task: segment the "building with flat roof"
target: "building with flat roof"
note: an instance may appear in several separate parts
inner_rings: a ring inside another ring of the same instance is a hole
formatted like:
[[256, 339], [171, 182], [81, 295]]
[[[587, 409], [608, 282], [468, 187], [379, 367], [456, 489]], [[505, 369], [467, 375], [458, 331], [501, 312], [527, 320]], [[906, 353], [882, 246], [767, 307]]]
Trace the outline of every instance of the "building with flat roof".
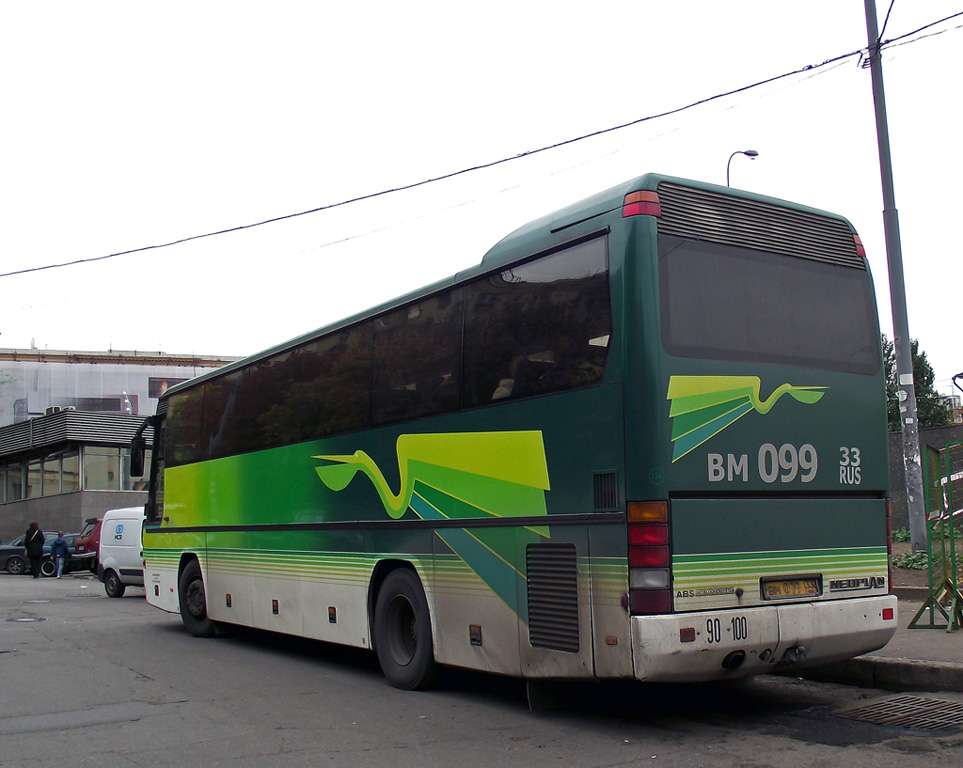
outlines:
[[[141, 504], [146, 501], [144, 478], [130, 477], [130, 441], [147, 416], [154, 414], [159, 396], [170, 385], [231, 362], [237, 358], [133, 352], [78, 352], [0, 349], [0, 541], [7, 542], [23, 533], [29, 522], [36, 519], [44, 530], [81, 531], [85, 519], [101, 516], [106, 509]], [[147, 429], [148, 448], [152, 443], [152, 431]]]

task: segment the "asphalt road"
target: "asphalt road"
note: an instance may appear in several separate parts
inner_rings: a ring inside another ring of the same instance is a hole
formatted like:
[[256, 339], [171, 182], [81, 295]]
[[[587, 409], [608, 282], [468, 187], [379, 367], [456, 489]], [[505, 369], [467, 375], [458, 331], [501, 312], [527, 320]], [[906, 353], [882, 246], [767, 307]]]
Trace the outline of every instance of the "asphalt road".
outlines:
[[[855, 708], [888, 704], [897, 694], [783, 677], [759, 678], [745, 684], [689, 686], [586, 684], [560, 686], [551, 698], [563, 708], [531, 713], [522, 681], [448, 670], [434, 691], [414, 693], [395, 690], [385, 683], [373, 654], [246, 630], [207, 640], [193, 638], [183, 630], [179, 620], [147, 605], [139, 588], [118, 599], [107, 598], [99, 581], [72, 577], [36, 580], [0, 574], [0, 766], [95, 766], [99, 768], [183, 765], [249, 767], [310, 765], [395, 768], [445, 766], [698, 766], [755, 768], [820, 766], [881, 768], [963, 764], [963, 725], [930, 732], [916, 722], [886, 727], [839, 714]], [[963, 695], [911, 694], [913, 701], [947, 702], [963, 715]]]

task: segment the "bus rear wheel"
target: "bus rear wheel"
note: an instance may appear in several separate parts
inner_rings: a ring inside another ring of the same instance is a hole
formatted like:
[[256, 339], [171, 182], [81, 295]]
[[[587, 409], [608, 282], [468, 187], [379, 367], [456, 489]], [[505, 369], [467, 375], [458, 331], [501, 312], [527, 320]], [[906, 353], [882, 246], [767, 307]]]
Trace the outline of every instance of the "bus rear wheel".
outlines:
[[212, 637], [215, 633], [215, 623], [207, 616], [206, 601], [206, 595], [200, 567], [196, 560], [192, 560], [185, 565], [178, 582], [180, 613], [184, 624], [190, 633], [196, 637]]
[[408, 569], [402, 568], [393, 571], [387, 576], [378, 594], [375, 609], [375, 644], [380, 665], [388, 681], [397, 688], [412, 690], [423, 688], [430, 684], [436, 670], [433, 649], [430, 614], [424, 591], [416, 574]]

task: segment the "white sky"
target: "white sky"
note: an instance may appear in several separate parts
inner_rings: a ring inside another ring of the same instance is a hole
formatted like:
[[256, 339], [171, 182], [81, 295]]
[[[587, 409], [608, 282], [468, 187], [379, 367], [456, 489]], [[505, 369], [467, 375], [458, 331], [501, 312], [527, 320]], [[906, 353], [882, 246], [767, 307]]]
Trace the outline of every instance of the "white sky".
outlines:
[[[448, 2], [38, 2], [0, 7], [0, 272], [92, 258], [304, 211], [490, 162], [675, 108], [860, 49], [867, 44], [863, 0], [788, 2]], [[758, 159], [733, 158], [732, 185], [845, 214], [867, 246], [877, 286], [884, 333], [892, 334], [870, 72], [850, 59], [666, 117], [428, 186], [244, 231], [88, 264], [0, 278], [0, 347], [81, 350], [116, 349], [221, 355], [247, 355], [476, 264], [491, 244], [526, 222], [648, 170], [725, 184], [726, 163], [733, 150], [757, 149]], [[935, 35], [884, 51], [884, 73], [911, 331], [927, 354], [943, 392], [963, 366], [959, 338], [961, 154], [963, 16], [930, 29]], [[963, 10], [963, 0], [895, 0], [884, 38], [891, 39]], [[890, 3], [879, 0], [880, 28]]]

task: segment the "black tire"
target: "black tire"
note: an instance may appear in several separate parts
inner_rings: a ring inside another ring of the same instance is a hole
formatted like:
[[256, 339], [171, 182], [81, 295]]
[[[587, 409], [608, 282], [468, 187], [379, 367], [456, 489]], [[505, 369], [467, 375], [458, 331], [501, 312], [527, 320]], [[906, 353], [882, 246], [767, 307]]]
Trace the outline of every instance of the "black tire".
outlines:
[[9, 558], [6, 563], [6, 569], [10, 574], [19, 575], [26, 572], [26, 562], [22, 557], [14, 555]]
[[117, 574], [111, 570], [105, 572], [103, 580], [107, 596], [111, 598], [119, 598], [123, 596], [126, 590], [126, 585], [122, 582]]
[[52, 577], [56, 575], [56, 564], [54, 560], [50, 559], [44, 559], [40, 565], [40, 572], [43, 577]]
[[210, 637], [215, 634], [216, 624], [207, 616], [206, 601], [206, 594], [200, 567], [196, 560], [191, 560], [185, 565], [178, 582], [180, 611], [183, 623], [190, 633], [196, 637]]
[[433, 648], [430, 613], [425, 593], [416, 574], [407, 568], [401, 568], [393, 571], [387, 576], [378, 594], [375, 609], [375, 645], [380, 665], [388, 681], [395, 687], [407, 690], [414, 690], [426, 687], [431, 683], [436, 671]]

